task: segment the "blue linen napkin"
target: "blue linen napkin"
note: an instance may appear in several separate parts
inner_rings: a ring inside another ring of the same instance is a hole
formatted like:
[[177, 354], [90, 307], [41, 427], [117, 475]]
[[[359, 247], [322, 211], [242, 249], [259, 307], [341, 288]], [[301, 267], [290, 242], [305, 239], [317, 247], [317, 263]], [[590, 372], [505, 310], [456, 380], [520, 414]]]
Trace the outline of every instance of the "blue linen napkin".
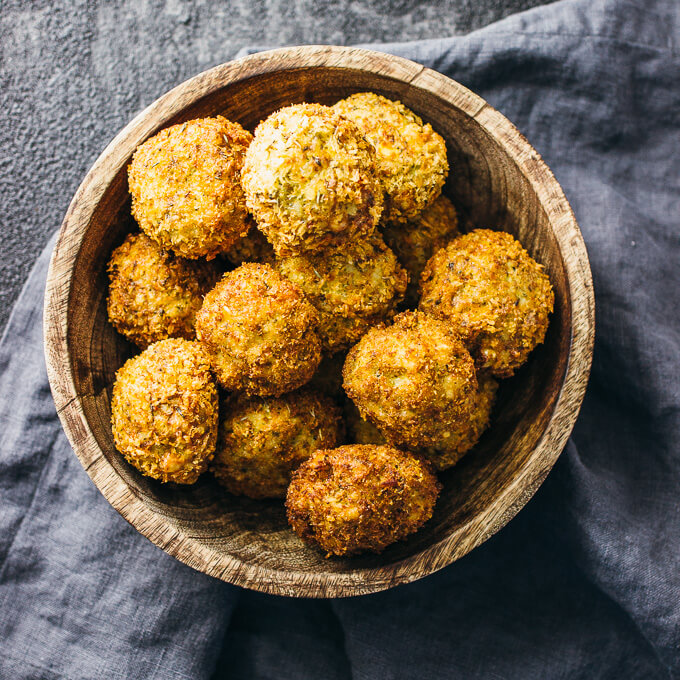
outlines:
[[414, 59], [464, 83], [511, 119], [545, 158], [570, 199], [588, 246], [597, 300], [597, 336], [592, 377], [579, 420], [566, 450], [538, 494], [504, 530], [460, 561], [425, 580], [375, 595], [334, 601], [291, 600], [241, 590], [196, 572], [163, 553], [131, 528], [98, 493], [71, 451], [59, 423], [49, 391], [42, 353], [42, 297], [52, 241], [35, 265], [0, 344], [0, 678], [82, 679], [323, 678], [680, 678], [680, 223], [680, 4], [673, 0], [565, 0], [512, 17], [464, 37], [370, 47]]

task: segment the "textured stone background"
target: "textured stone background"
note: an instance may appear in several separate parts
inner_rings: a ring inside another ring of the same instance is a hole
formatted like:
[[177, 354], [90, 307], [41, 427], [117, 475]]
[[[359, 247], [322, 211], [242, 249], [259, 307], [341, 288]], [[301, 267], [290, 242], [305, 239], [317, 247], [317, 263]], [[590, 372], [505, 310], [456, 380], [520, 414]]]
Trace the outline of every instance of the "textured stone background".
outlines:
[[3, 227], [0, 242], [0, 328], [4, 328], [10, 309], [31, 266], [50, 234], [59, 226], [71, 198], [87, 170], [114, 135], [136, 113], [168, 89], [195, 74], [232, 58], [242, 46], [319, 43], [346, 44], [442, 37], [469, 32], [508, 15], [541, 4], [548, 4], [548, 0], [436, 0], [427, 4], [412, 0], [237, 0], [228, 3], [200, 0], [190, 3], [177, 0], [66, 0], [61, 2], [0, 0], [0, 213]]

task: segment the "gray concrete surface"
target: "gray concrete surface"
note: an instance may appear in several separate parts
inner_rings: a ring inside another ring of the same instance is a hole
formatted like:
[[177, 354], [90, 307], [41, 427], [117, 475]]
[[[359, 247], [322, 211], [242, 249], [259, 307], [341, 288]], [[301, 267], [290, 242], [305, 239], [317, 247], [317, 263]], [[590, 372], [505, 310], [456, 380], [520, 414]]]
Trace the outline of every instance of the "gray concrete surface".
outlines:
[[231, 59], [242, 46], [318, 43], [346, 44], [442, 37], [469, 32], [512, 13], [547, 3], [551, 0], [436, 0], [425, 4], [412, 0], [237, 0], [230, 2], [163, 0], [65, 0], [61, 2], [0, 0], [0, 213], [3, 227], [0, 242], [0, 329], [4, 327], [12, 305], [31, 266], [50, 234], [59, 226], [71, 198], [87, 170], [112, 137], [137, 112], [174, 85], [207, 68]]

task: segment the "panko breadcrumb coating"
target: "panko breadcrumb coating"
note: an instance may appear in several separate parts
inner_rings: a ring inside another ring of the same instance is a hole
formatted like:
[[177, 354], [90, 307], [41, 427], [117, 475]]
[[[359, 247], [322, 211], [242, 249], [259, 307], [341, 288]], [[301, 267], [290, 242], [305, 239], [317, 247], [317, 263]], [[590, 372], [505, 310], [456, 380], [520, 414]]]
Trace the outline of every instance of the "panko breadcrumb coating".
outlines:
[[304, 540], [318, 546], [329, 555], [350, 555], [368, 551], [379, 553], [389, 545], [416, 531], [430, 518], [441, 487], [428, 461], [391, 447], [351, 445], [331, 450], [318, 450], [295, 471], [288, 490], [286, 504], [289, 521], [294, 531]]
[[386, 196], [383, 221], [402, 222], [413, 219], [439, 196], [449, 170], [445, 143], [442, 137], [399, 101], [393, 101], [371, 92], [356, 93], [336, 103], [332, 108], [355, 123], [375, 149], [379, 174]]
[[299, 255], [278, 260], [274, 266], [278, 271], [300, 287], [319, 313], [321, 335], [324, 349], [332, 353], [351, 346], [373, 325], [393, 317], [398, 303], [402, 301], [408, 279], [407, 274], [380, 236], [376, 234], [367, 240], [359, 240], [344, 247], [321, 253]]
[[475, 396], [475, 402], [469, 420], [460, 422], [457, 428], [451, 430], [448, 437], [443, 439], [432, 446], [419, 449], [422, 454], [428, 457], [438, 471], [442, 471], [454, 465], [472, 448], [476, 445], [483, 432], [487, 429], [498, 386], [497, 381], [488, 374], [480, 373], [478, 377], [479, 388]]
[[246, 151], [253, 137], [238, 124], [218, 116], [214, 118], [196, 119], [164, 129], [137, 148], [128, 170], [129, 186], [132, 197], [132, 213], [143, 231], [165, 248], [187, 258], [205, 257], [209, 259], [230, 249], [237, 239], [246, 234], [249, 226], [245, 198], [241, 184], [241, 171]]
[[169, 251], [162, 250], [157, 243], [142, 233], [128, 235], [122, 245], [115, 249], [108, 264], [109, 288], [107, 307], [109, 321], [120, 333], [143, 349], [154, 342], [173, 337], [191, 339], [195, 337], [195, 316], [203, 301], [203, 297], [214, 285], [220, 276], [213, 264], [204, 261], [181, 259]]
[[415, 448], [431, 446], [451, 435], [470, 417], [478, 386], [473, 360], [450, 325], [419, 312], [404, 312], [396, 317], [393, 326], [373, 328], [350, 350], [343, 371], [345, 391], [358, 407], [362, 417], [372, 422], [393, 445]]
[[394, 252], [399, 261], [409, 274], [409, 282], [404, 301], [408, 307], [414, 308], [418, 305], [420, 277], [428, 261], [437, 250], [445, 245], [453, 238], [459, 235], [457, 212], [450, 200], [445, 195], [441, 195], [415, 219], [406, 223], [389, 223], [384, 226], [383, 233], [385, 241]]
[[[498, 386], [498, 382], [489, 375], [477, 374], [479, 388], [475, 396], [472, 411], [467, 419], [461, 419], [454, 428], [447, 429], [448, 436], [442, 439], [432, 446], [416, 448], [415, 451], [428, 457], [438, 471], [442, 471], [454, 465], [477, 443], [483, 432], [487, 429]], [[348, 442], [359, 444], [387, 444], [386, 439], [377, 427], [362, 418], [357, 408], [351, 400], [346, 398], [344, 412]]]
[[251, 226], [246, 236], [239, 239], [225, 254], [226, 258], [233, 265], [238, 266], [246, 262], [271, 263], [274, 261], [274, 252], [272, 247], [262, 232], [254, 226]]
[[380, 431], [370, 422], [362, 418], [357, 407], [350, 399], [345, 399], [344, 404], [344, 415], [348, 442], [352, 444], [361, 444], [386, 445], [387, 441]]
[[321, 342], [318, 330], [318, 314], [299, 288], [265, 264], [247, 263], [224, 275], [223, 279], [207, 294], [196, 318], [196, 335], [210, 355], [213, 370], [219, 383], [227, 390], [243, 392], [249, 395], [277, 396], [302, 386], [312, 377], [321, 359]]
[[371, 234], [379, 221], [383, 206], [383, 192], [377, 177], [374, 151], [355, 126], [330, 108], [317, 104], [301, 104], [282, 108], [257, 126], [253, 142], [247, 152], [242, 177], [247, 203], [258, 224], [280, 257], [340, 246]]
[[164, 482], [191, 484], [206, 470], [215, 450], [218, 420], [218, 402], [217, 389], [210, 372], [208, 356], [198, 343], [181, 339], [168, 339], [153, 344], [137, 356], [129, 360], [118, 370], [113, 388], [111, 407], [112, 430], [116, 447], [132, 465], [146, 475]]
[[527, 359], [530, 352], [543, 341], [548, 325], [548, 316], [553, 311], [554, 295], [550, 282], [541, 265], [535, 262], [517, 240], [507, 233], [485, 229], [477, 229], [452, 241], [431, 258], [422, 274], [420, 310], [447, 321], [460, 336], [472, 354], [479, 369], [491, 371], [498, 378], [510, 377]]
[[223, 413], [219, 428], [218, 443], [211, 469], [220, 484], [233, 494], [257, 498], [284, 498], [293, 471], [317, 449], [333, 448], [340, 443], [343, 435], [343, 426], [340, 410], [330, 398], [306, 389], [278, 397], [256, 398], [243, 397], [227, 400], [223, 405]]

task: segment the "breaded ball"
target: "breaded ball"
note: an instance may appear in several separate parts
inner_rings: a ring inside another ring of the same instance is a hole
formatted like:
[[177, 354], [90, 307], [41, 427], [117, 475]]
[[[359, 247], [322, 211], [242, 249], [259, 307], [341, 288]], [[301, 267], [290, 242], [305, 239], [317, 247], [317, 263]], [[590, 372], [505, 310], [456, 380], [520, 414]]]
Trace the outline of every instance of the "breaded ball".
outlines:
[[286, 504], [289, 521], [294, 531], [304, 540], [318, 546], [329, 555], [350, 555], [368, 551], [379, 553], [389, 545], [416, 531], [430, 518], [441, 487], [430, 465], [426, 460], [388, 446], [352, 445], [330, 450], [318, 450], [295, 471], [288, 490]]
[[450, 430], [448, 437], [442, 439], [432, 446], [419, 449], [420, 452], [429, 458], [437, 470], [442, 471], [454, 465], [472, 448], [476, 445], [483, 432], [487, 429], [498, 386], [497, 381], [488, 374], [480, 373], [478, 377], [479, 388], [476, 394], [473, 408], [468, 420], [460, 422], [458, 427]]
[[128, 170], [129, 186], [132, 197], [132, 213], [143, 231], [165, 248], [187, 258], [205, 257], [209, 259], [227, 250], [248, 231], [247, 211], [241, 180], [241, 171], [246, 151], [253, 137], [238, 124], [218, 116], [214, 118], [196, 119], [164, 129], [141, 145], [136, 151]]
[[[478, 374], [479, 388], [475, 396], [472, 411], [467, 419], [461, 419], [455, 427], [447, 430], [448, 436], [442, 439], [432, 446], [416, 448], [415, 451], [428, 457], [438, 471], [442, 471], [454, 465], [477, 443], [483, 432], [487, 429], [498, 386], [497, 380], [486, 374]], [[359, 444], [387, 444], [386, 439], [377, 427], [362, 418], [357, 408], [351, 400], [346, 399], [344, 413], [348, 442]]]
[[228, 261], [233, 265], [238, 266], [246, 262], [271, 263], [274, 261], [274, 252], [272, 247], [262, 232], [258, 230], [256, 226], [251, 226], [246, 236], [240, 238], [225, 254]]
[[445, 245], [453, 238], [459, 235], [457, 212], [450, 200], [443, 195], [441, 195], [415, 219], [404, 224], [391, 222], [384, 226], [383, 233], [385, 240], [409, 275], [409, 283], [405, 296], [405, 302], [408, 307], [414, 308], [418, 305], [420, 277], [428, 261], [437, 250]]
[[120, 333], [143, 349], [154, 342], [173, 337], [191, 339], [195, 337], [195, 316], [203, 301], [203, 296], [214, 286], [220, 275], [212, 263], [181, 258], [168, 251], [161, 249], [158, 244], [143, 233], [130, 234], [120, 247], [115, 249], [108, 264], [109, 288], [107, 307], [109, 321]]
[[402, 301], [408, 279], [408, 275], [379, 235], [375, 234], [369, 239], [356, 241], [343, 247], [322, 253], [293, 256], [277, 261], [274, 266], [278, 271], [300, 287], [319, 313], [320, 321], [319, 328], [324, 349], [332, 353], [353, 345], [373, 325], [393, 317], [398, 303]]
[[255, 131], [255, 138], [247, 153], [242, 177], [248, 205], [258, 224], [280, 257], [340, 246], [371, 234], [379, 221], [383, 206], [383, 193], [376, 172], [374, 151], [355, 126], [330, 108], [317, 104], [300, 104], [281, 109], [259, 124]]
[[393, 326], [373, 328], [350, 350], [343, 371], [345, 391], [358, 407], [362, 417], [372, 422], [393, 445], [416, 448], [431, 446], [447, 437], [469, 419], [478, 387], [474, 364], [470, 355], [450, 325], [419, 312], [404, 312], [396, 317]]
[[452, 241], [431, 258], [422, 274], [420, 310], [447, 321], [460, 336], [472, 354], [479, 369], [488, 370], [500, 378], [510, 377], [527, 359], [530, 352], [545, 339], [549, 314], [553, 311], [554, 295], [549, 279], [542, 267], [532, 259], [517, 240], [507, 233], [485, 229], [477, 229]]
[[293, 471], [317, 449], [333, 448], [339, 444], [344, 433], [340, 410], [330, 398], [306, 389], [279, 397], [251, 398], [243, 396], [224, 402], [216, 452], [211, 468], [219, 483], [232, 493], [253, 498], [284, 498]]
[[346, 356], [345, 353], [340, 352], [331, 355], [324, 354], [316, 371], [307, 386], [324, 394], [339, 402], [344, 399], [344, 392], [342, 388], [343, 377], [342, 372]]
[[380, 431], [370, 422], [362, 418], [357, 407], [350, 399], [344, 399], [344, 416], [347, 433], [347, 439], [349, 443], [356, 444], [362, 444], [385, 445], [387, 441]]
[[379, 174], [386, 196], [383, 221], [402, 222], [413, 219], [439, 196], [449, 170], [445, 143], [442, 137], [399, 101], [393, 101], [374, 93], [367, 92], [355, 94], [336, 103], [332, 108], [355, 123], [375, 149]]
[[321, 342], [318, 330], [318, 314], [299, 288], [265, 264], [247, 263], [224, 275], [223, 279], [206, 295], [204, 302], [196, 317], [196, 332], [198, 338], [208, 351], [217, 380], [226, 390], [243, 392], [248, 395], [277, 396], [302, 386], [312, 377], [321, 359]]
[[198, 343], [181, 339], [168, 339], [153, 344], [137, 356], [127, 361], [117, 372], [111, 403], [111, 418], [114, 441], [117, 448], [131, 464], [144, 474], [164, 482], [191, 484], [206, 470], [215, 450], [218, 421], [218, 402], [217, 389], [210, 372], [208, 356]]

